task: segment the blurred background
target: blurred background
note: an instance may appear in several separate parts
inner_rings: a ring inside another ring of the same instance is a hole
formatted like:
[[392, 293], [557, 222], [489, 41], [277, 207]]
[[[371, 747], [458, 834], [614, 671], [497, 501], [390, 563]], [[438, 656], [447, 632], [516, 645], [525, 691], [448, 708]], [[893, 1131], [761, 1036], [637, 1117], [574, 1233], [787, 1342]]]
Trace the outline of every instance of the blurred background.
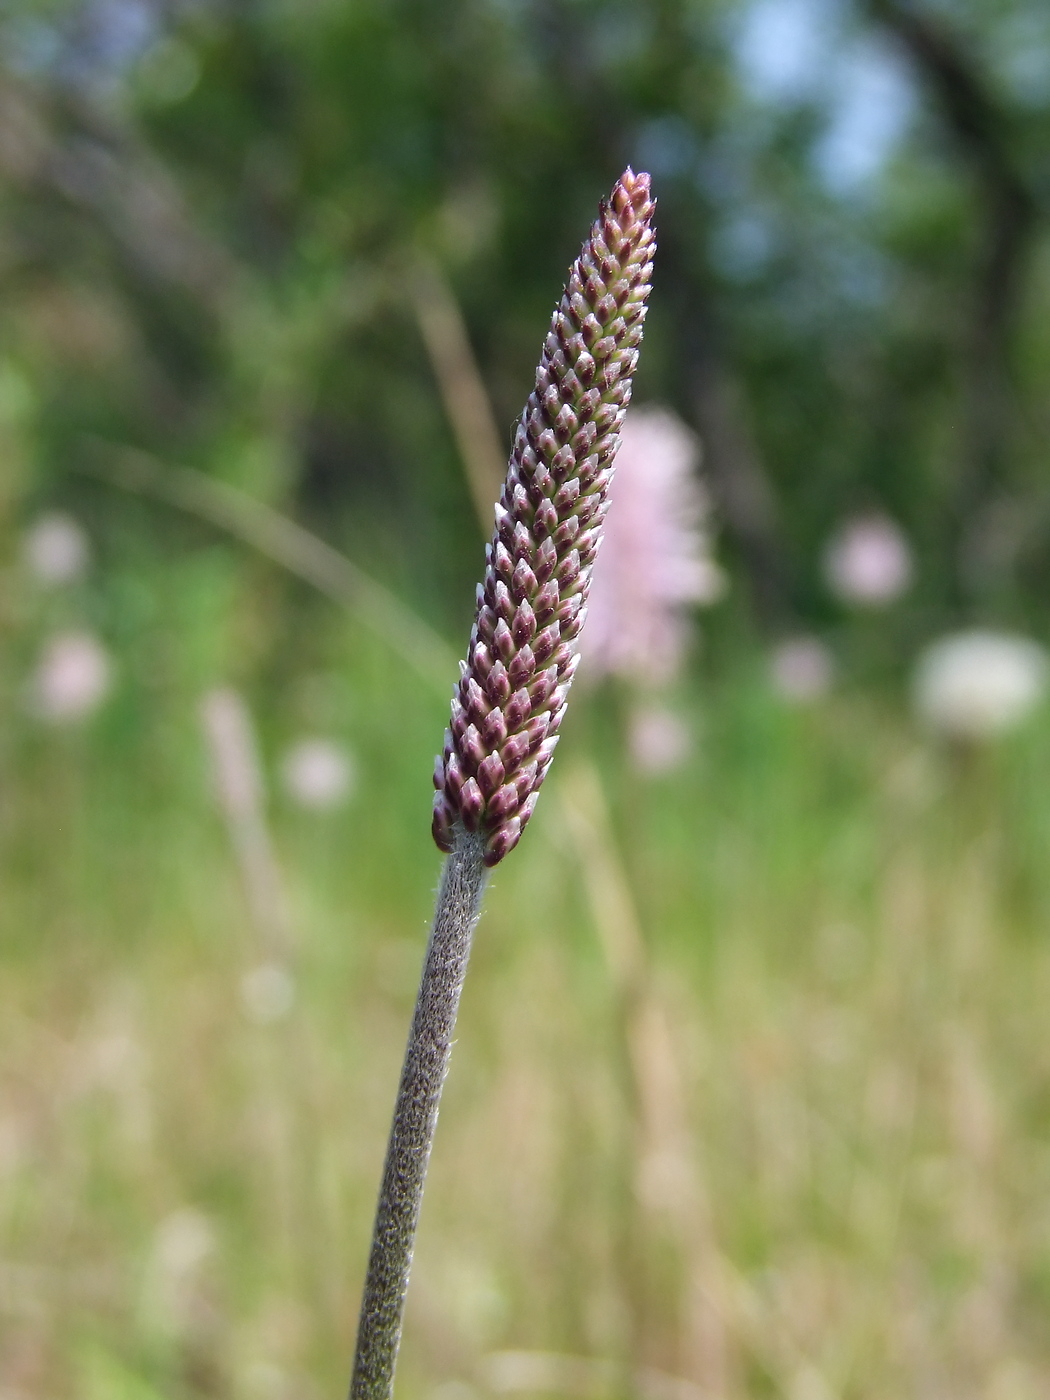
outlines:
[[1043, 704], [1050, 633], [1050, 8], [1030, 0], [7, 0], [0, 15], [0, 1391], [1, 1400], [320, 1400], [346, 1387], [376, 1186], [440, 859], [429, 838], [430, 783], [507, 447], [560, 285], [601, 197], [627, 162], [652, 172], [661, 238], [651, 310], [574, 703], [534, 824], [492, 883], [470, 973], [423, 1216], [398, 1387], [425, 1400], [545, 1395], [607, 1400], [881, 1397], [1028, 1400], [1050, 1393], [1050, 861], [1050, 713]]

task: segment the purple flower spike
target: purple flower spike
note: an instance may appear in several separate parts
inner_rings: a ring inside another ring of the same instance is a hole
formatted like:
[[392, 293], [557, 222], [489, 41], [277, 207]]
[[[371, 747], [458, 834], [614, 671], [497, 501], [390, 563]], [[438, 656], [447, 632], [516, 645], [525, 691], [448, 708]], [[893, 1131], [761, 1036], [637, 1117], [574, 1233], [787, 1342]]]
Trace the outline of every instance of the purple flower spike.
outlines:
[[506, 479], [499, 503], [467, 658], [452, 703], [451, 725], [435, 770], [434, 838], [441, 850], [452, 851], [456, 824], [485, 835], [485, 863], [493, 867], [515, 846], [534, 809], [537, 790], [550, 764], [573, 673], [593, 562], [600, 540], [612, 470], [641, 341], [655, 248], [649, 176], [627, 169], [605, 202], [572, 270], [543, 347], [534, 389], [517, 426]]

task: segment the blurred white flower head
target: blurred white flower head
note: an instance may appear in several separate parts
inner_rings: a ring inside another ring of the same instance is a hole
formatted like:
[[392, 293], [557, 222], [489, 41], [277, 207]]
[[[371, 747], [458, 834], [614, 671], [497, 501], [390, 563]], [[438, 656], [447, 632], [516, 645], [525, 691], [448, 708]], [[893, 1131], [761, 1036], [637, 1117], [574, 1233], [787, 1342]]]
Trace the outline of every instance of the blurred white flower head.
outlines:
[[713, 602], [724, 591], [724, 576], [711, 557], [708, 498], [694, 472], [701, 452], [695, 435], [669, 410], [658, 407], [631, 408], [624, 422], [603, 546], [595, 563], [581, 648], [586, 672], [592, 675], [621, 674], [653, 684], [669, 680], [680, 666], [688, 638], [687, 606]]
[[353, 764], [350, 756], [343, 746], [333, 741], [321, 738], [304, 738], [293, 745], [285, 754], [281, 767], [281, 774], [284, 787], [289, 796], [301, 806], [316, 810], [329, 810], [342, 805], [351, 795], [355, 777]]
[[784, 699], [793, 703], [805, 703], [819, 698], [829, 690], [834, 680], [834, 661], [829, 649], [817, 638], [806, 634], [784, 639], [775, 646], [770, 657], [770, 676], [774, 690]]
[[113, 673], [109, 656], [97, 638], [85, 631], [70, 631], [55, 636], [46, 645], [30, 684], [30, 707], [40, 718], [56, 724], [76, 722], [89, 716], [102, 703], [110, 688]]
[[920, 717], [932, 728], [952, 737], [975, 740], [1003, 733], [1023, 721], [1045, 696], [1050, 680], [1050, 659], [1044, 647], [1024, 637], [991, 631], [973, 630], [947, 636], [933, 643], [919, 658], [914, 681], [914, 702]]
[[672, 771], [688, 756], [691, 748], [691, 734], [683, 718], [665, 706], [656, 703], [637, 707], [631, 715], [628, 734], [628, 744], [631, 757], [637, 769], [646, 774], [657, 775]]
[[295, 984], [292, 975], [283, 964], [276, 962], [264, 962], [247, 972], [241, 980], [240, 989], [242, 1004], [250, 1019], [260, 1024], [270, 1024], [281, 1020], [291, 1012], [295, 999]]
[[913, 557], [908, 541], [898, 525], [886, 515], [874, 512], [855, 517], [843, 523], [829, 541], [824, 558], [825, 575], [831, 591], [844, 603], [873, 607], [887, 605], [901, 596], [910, 585], [913, 575]]
[[47, 586], [55, 586], [73, 582], [84, 574], [90, 559], [90, 545], [86, 534], [77, 521], [67, 514], [55, 512], [43, 515], [28, 529], [24, 538], [24, 556], [29, 569], [38, 581]]
[[212, 1252], [215, 1246], [214, 1232], [207, 1218], [199, 1211], [191, 1207], [185, 1207], [176, 1210], [162, 1221], [156, 1232], [154, 1243], [154, 1258], [165, 1274], [180, 1279], [195, 1271]]

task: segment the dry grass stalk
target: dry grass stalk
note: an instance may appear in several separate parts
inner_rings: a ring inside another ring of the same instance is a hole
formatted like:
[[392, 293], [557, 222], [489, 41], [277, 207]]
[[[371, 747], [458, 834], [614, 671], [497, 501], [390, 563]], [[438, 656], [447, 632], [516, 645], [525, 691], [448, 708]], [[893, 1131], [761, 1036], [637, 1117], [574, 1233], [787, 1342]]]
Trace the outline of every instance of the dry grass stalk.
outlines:
[[468, 487], [483, 536], [489, 535], [493, 500], [497, 497], [503, 481], [505, 453], [490, 403], [473, 351], [463, 315], [452, 291], [438, 267], [430, 261], [419, 262], [411, 286], [416, 315], [466, 473]]
[[257, 745], [250, 714], [242, 697], [230, 687], [212, 689], [201, 703], [201, 719], [212, 763], [216, 793], [240, 873], [252, 919], [264, 955], [276, 958], [287, 957], [291, 946], [291, 928], [283, 882], [266, 819], [264, 790]]
[[236, 537], [348, 610], [388, 645], [427, 685], [443, 684], [456, 659], [439, 635], [397, 596], [343, 554], [280, 511], [225, 482], [190, 468], [168, 466], [139, 449], [95, 439], [87, 440], [93, 452], [86, 465], [93, 474], [123, 489], [164, 500]]
[[580, 762], [571, 771], [563, 789], [563, 807], [580, 861], [592, 914], [619, 997], [637, 1115], [635, 1186], [637, 1200], [650, 1215], [659, 1216], [671, 1227], [687, 1260], [687, 1283], [679, 1360], [690, 1381], [712, 1396], [730, 1394], [733, 1364], [730, 1331], [732, 1301], [725, 1285], [723, 1262], [713, 1230], [706, 1190], [696, 1161], [677, 1052], [664, 1001], [654, 983], [630, 881], [619, 857], [599, 773], [593, 764]]

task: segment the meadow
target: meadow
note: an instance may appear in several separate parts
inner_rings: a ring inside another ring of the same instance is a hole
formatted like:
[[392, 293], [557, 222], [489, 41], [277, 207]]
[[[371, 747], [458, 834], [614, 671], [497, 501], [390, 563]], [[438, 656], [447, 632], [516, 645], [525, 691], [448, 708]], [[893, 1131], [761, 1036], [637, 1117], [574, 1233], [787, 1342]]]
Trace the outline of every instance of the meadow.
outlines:
[[[921, 733], [894, 686], [848, 684], [807, 706], [788, 706], [771, 691], [759, 653], [742, 646], [714, 670], [700, 662], [679, 700], [695, 737], [691, 756], [670, 776], [640, 777], [624, 756], [617, 695], [579, 690], [554, 769], [522, 848], [496, 872], [475, 947], [423, 1214], [399, 1377], [401, 1395], [453, 1400], [517, 1394], [676, 1400], [905, 1396], [1032, 1400], [1050, 1385], [1050, 1073], [1047, 831], [1050, 734], [1044, 714], [993, 748], [948, 748]], [[448, 702], [354, 620], [297, 589], [273, 589], [271, 569], [220, 540], [175, 532], [177, 546], [132, 556], [81, 597], [42, 596], [13, 562], [8, 567], [0, 835], [0, 1395], [5, 1400], [181, 1400], [210, 1396], [307, 1400], [344, 1392], [384, 1140], [440, 862], [428, 833], [429, 773]], [[231, 677], [240, 684], [258, 731], [281, 919], [260, 916], [221, 811], [199, 709], [204, 692]], [[23, 703], [31, 636], [63, 610], [85, 610], [116, 634], [116, 676], [109, 700], [82, 726], [43, 725]], [[283, 796], [277, 774], [282, 746], [303, 729], [337, 736], [355, 756], [356, 788], [338, 812], [305, 812]]]

